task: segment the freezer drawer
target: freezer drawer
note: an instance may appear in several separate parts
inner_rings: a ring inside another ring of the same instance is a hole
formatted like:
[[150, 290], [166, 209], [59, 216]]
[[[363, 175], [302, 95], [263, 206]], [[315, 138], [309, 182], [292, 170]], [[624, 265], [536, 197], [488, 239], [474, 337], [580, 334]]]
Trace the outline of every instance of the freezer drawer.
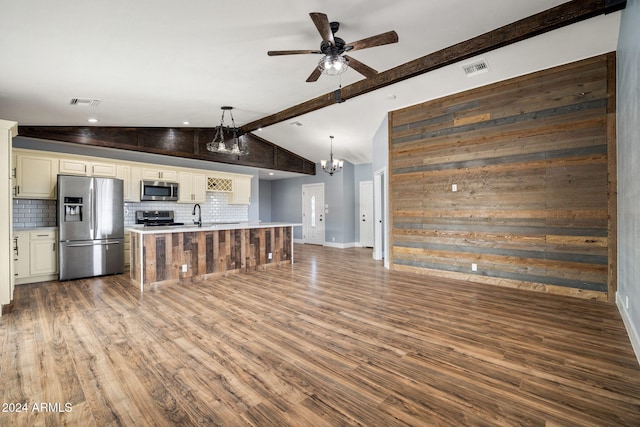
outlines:
[[66, 280], [80, 278], [122, 273], [124, 266], [124, 239], [110, 239], [106, 240], [84, 241], [60, 242], [60, 263], [59, 280]]

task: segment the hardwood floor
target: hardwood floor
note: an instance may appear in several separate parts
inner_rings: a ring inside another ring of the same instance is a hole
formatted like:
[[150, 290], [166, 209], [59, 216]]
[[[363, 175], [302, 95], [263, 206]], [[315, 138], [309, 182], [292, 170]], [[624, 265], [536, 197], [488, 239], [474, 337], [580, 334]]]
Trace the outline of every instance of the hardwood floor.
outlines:
[[338, 425], [393, 426], [397, 425], [492, 426], [496, 425], [575, 426], [640, 425], [640, 370], [616, 307], [605, 303], [386, 271], [365, 249], [335, 249], [296, 244], [294, 265], [208, 280], [153, 287], [142, 295], [127, 275], [17, 286], [14, 311], [0, 320], [1, 425], [287, 425], [333, 426]]

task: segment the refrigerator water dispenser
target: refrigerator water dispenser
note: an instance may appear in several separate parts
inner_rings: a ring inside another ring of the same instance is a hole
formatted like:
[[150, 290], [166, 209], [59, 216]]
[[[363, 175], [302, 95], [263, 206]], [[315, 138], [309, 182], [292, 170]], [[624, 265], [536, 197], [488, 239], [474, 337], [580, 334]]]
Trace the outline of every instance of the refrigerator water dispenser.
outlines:
[[83, 197], [64, 197], [64, 222], [81, 222], [83, 214]]

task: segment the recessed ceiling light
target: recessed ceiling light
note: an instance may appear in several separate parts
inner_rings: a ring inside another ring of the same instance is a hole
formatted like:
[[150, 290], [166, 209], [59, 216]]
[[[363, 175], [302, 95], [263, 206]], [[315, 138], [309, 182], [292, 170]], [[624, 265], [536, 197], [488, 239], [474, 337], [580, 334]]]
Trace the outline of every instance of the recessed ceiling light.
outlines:
[[274, 175], [274, 172], [269, 172], [269, 175], [272, 176]]
[[93, 123], [97, 123], [98, 121], [98, 119], [94, 118], [90, 118], [89, 117], [88, 122]]
[[261, 127], [257, 129], [258, 132], [262, 132], [263, 129]]
[[190, 123], [190, 121], [183, 121], [182, 124], [185, 125], [189, 125]]

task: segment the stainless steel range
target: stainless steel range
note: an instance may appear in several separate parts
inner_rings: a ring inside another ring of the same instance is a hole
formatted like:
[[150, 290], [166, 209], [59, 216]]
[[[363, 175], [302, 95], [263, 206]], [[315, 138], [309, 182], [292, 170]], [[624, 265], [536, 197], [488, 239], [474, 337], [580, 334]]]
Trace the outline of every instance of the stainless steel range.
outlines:
[[174, 217], [174, 211], [156, 211], [140, 210], [135, 212], [136, 224], [142, 224], [145, 226], [178, 226], [185, 224], [181, 222], [175, 222]]

